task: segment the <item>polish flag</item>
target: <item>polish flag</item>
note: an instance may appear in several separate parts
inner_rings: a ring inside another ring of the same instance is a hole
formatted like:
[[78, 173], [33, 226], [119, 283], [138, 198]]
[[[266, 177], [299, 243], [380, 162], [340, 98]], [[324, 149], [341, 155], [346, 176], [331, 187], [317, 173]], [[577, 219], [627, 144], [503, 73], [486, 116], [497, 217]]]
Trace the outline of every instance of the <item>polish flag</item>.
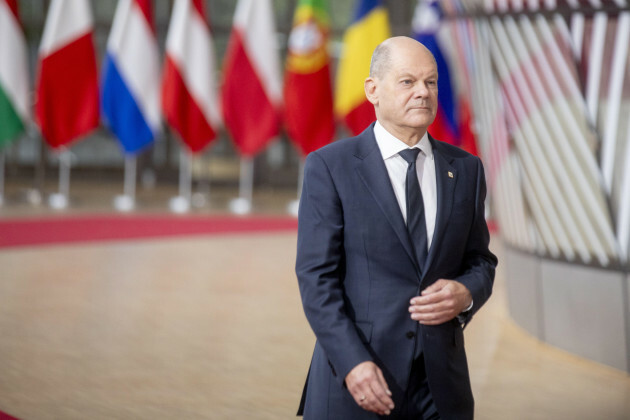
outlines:
[[170, 126], [178, 133], [182, 140], [193, 153], [203, 150], [216, 136], [216, 132], [220, 123], [220, 115], [216, 95], [214, 49], [203, 0], [175, 0], [166, 41], [166, 56], [163, 72], [162, 99], [163, 112]]
[[225, 124], [241, 154], [250, 157], [255, 155], [264, 148], [271, 139], [279, 134], [281, 123], [282, 82], [279, 56], [276, 44], [274, 18], [271, 0], [239, 0], [236, 7], [231, 36], [227, 48], [224, 69], [224, 79], [222, 93], [222, 104]]
[[88, 0], [51, 0], [39, 52], [39, 66], [36, 84], [36, 95], [35, 112], [43, 137], [51, 147], [56, 148], [67, 145], [98, 127], [99, 123], [98, 80], [95, 53], [93, 42], [93, 24], [90, 7]]
[[103, 74], [102, 103], [103, 113], [110, 128], [118, 138], [126, 154], [135, 154], [152, 144], [161, 124], [159, 95], [160, 89], [159, 66], [159, 54], [153, 18], [152, 0], [119, 0], [108, 42]]

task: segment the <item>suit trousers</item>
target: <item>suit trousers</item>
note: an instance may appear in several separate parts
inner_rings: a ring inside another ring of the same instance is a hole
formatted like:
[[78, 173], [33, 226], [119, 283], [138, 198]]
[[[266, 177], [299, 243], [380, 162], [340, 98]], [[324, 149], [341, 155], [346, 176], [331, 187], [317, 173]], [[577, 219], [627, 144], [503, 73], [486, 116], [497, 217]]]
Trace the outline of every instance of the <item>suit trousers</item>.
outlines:
[[410, 374], [408, 388], [399, 410], [395, 410], [394, 416], [386, 418], [400, 420], [440, 420], [440, 417], [435, 406], [428, 384], [425, 370], [424, 359], [422, 355], [414, 360]]

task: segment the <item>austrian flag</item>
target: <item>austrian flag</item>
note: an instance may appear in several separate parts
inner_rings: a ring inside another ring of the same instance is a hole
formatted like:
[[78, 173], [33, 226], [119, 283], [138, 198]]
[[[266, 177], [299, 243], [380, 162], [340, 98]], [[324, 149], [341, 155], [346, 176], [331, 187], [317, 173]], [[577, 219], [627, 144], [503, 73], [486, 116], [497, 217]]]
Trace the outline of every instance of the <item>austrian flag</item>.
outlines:
[[210, 30], [207, 21], [204, 3], [202, 0], [175, 0], [166, 41], [166, 53], [162, 89], [162, 105], [164, 114], [169, 124], [179, 135], [184, 143], [193, 153], [200, 152], [216, 137], [216, 133], [220, 120], [217, 100], [216, 98], [214, 53]]

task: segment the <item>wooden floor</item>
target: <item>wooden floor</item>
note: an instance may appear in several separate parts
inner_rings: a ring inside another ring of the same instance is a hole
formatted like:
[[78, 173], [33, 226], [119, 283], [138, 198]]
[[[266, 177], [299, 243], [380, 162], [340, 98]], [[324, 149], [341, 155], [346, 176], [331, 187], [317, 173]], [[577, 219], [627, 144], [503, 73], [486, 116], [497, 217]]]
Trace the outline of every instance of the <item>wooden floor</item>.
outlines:
[[[23, 419], [293, 419], [315, 340], [303, 316], [293, 268], [296, 242], [295, 233], [195, 237], [190, 239], [146, 240], [10, 249], [0, 250], [0, 410]], [[627, 374], [576, 357], [536, 341], [510, 322], [506, 312], [503, 271], [500, 265], [494, 295], [465, 332], [478, 419], [630, 419], [630, 378]], [[501, 257], [501, 243], [494, 238], [492, 248]]]

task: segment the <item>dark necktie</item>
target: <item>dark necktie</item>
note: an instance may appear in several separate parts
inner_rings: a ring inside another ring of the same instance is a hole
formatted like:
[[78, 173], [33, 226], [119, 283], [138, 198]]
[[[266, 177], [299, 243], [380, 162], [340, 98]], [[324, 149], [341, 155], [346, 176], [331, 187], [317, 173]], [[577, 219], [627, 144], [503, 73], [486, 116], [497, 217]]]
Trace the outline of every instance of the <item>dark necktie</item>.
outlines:
[[407, 228], [412, 241], [420, 269], [422, 270], [427, 256], [427, 238], [426, 225], [423, 200], [416, 169], [416, 160], [421, 150], [417, 148], [401, 150], [398, 154], [408, 162], [408, 166], [406, 176], [406, 199], [407, 221]]

